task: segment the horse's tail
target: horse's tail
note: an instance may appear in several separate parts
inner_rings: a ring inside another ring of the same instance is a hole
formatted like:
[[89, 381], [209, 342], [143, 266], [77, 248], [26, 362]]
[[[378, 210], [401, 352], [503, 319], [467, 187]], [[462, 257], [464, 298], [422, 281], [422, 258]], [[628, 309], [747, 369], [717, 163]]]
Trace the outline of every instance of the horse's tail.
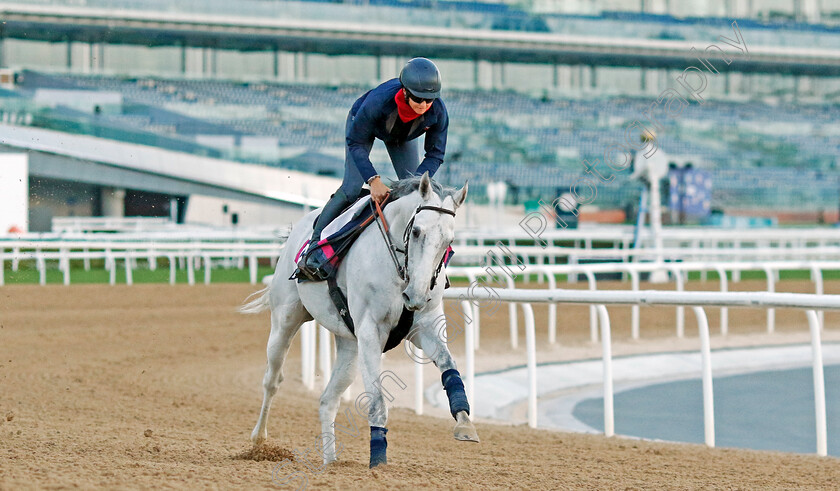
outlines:
[[[237, 310], [241, 313], [246, 314], [255, 314], [263, 311], [269, 308], [269, 290], [270, 286], [253, 293], [246, 298], [243, 305]], [[250, 298], [257, 296], [252, 300], [249, 301]]]

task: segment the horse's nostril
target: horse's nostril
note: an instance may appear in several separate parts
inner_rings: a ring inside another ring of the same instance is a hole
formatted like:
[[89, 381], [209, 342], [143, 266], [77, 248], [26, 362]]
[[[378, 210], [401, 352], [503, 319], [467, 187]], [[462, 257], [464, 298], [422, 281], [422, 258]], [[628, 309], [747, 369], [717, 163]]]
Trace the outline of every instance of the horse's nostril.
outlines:
[[404, 303], [408, 303], [410, 300], [409, 296], [405, 293], [402, 293], [402, 296]]
[[430, 296], [426, 298], [426, 302], [430, 302], [431, 301], [431, 297]]

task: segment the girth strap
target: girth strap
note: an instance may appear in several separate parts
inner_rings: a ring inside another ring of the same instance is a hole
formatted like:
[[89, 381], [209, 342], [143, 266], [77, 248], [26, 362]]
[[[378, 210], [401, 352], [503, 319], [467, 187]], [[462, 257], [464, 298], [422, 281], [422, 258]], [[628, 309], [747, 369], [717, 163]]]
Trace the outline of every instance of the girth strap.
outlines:
[[390, 332], [383, 353], [392, 349], [399, 345], [408, 334], [413, 324], [414, 318], [414, 312], [410, 311], [404, 307], [397, 325]]
[[349, 312], [346, 297], [337, 284], [335, 274], [327, 278], [330, 297], [348, 329], [355, 335], [355, 328], [353, 320]]
[[[329, 295], [345, 324], [350, 331], [355, 337], [355, 328], [353, 320], [349, 312], [346, 297], [338, 285], [334, 276], [330, 276], [327, 280], [329, 291]], [[402, 340], [407, 336], [413, 324], [414, 317], [414, 313], [404, 307], [397, 325], [389, 333], [383, 353], [390, 350], [399, 345]]]

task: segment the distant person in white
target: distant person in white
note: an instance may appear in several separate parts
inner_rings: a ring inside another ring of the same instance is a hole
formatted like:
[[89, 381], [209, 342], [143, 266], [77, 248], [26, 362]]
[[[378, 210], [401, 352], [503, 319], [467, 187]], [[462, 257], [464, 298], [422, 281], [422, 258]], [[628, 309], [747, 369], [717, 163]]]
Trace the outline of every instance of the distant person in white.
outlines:
[[[663, 150], [655, 146], [656, 134], [651, 130], [645, 130], [640, 136], [641, 140], [645, 145], [642, 150], [635, 153], [633, 164], [633, 171], [630, 178], [641, 181], [648, 187], [648, 199], [647, 206], [657, 262], [663, 262], [663, 247], [661, 217], [661, 204], [660, 181], [668, 174], [668, 156]], [[646, 156], [644, 149], [650, 146], [656, 148], [652, 154]]]

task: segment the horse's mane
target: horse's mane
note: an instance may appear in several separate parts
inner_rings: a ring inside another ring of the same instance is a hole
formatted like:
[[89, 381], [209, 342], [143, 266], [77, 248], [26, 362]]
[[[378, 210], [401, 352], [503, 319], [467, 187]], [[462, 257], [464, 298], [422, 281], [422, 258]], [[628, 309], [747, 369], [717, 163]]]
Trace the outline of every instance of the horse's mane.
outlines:
[[[389, 182], [391, 188], [390, 192], [392, 199], [397, 199], [410, 194], [417, 190], [422, 176], [416, 176], [396, 181]], [[447, 196], [453, 196], [457, 190], [451, 187], [445, 186], [432, 179], [431, 181], [432, 189], [442, 200]]]

